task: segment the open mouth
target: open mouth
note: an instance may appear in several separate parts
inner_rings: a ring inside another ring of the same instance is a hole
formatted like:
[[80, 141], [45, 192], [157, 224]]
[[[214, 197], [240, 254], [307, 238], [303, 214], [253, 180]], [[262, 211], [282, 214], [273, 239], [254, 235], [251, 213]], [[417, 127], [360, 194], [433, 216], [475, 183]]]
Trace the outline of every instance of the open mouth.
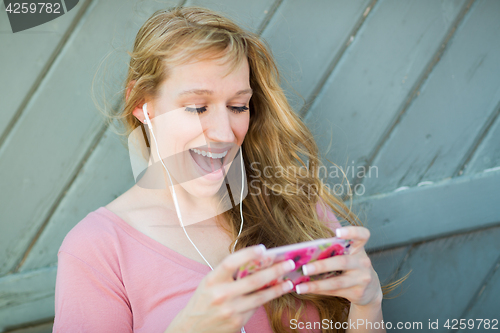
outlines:
[[226, 161], [226, 157], [229, 151], [229, 150], [219, 154], [207, 152], [202, 150], [194, 149], [189, 149], [190, 154], [199, 167], [207, 173], [212, 173], [218, 170], [223, 166]]

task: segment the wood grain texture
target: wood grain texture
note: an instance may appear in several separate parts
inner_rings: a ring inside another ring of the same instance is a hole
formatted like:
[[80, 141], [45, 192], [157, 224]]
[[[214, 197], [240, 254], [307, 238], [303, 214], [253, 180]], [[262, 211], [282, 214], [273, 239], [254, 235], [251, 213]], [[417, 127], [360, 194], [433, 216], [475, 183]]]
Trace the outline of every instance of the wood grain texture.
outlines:
[[54, 290], [56, 275], [56, 267], [48, 267], [39, 270], [27, 272], [22, 274], [14, 274], [0, 278], [0, 332], [3, 332], [6, 328], [17, 326], [27, 322], [50, 320], [54, 315]]
[[267, 15], [269, 15], [276, 2], [275, 0], [258, 0], [254, 1], [238, 0], [187, 0], [184, 6], [193, 6], [191, 5], [199, 6], [222, 12], [225, 15], [230, 18], [243, 27], [255, 33], [257, 33], [259, 29], [265, 20]]
[[[2, 18], [0, 22], [0, 63], [0, 71], [2, 78], [0, 82], [0, 91], [3, 95], [1, 108], [2, 120], [0, 124], [0, 138], [3, 138], [6, 132], [15, 122], [43, 79], [59, 53], [75, 20], [78, 21], [82, 8], [87, 1], [81, 1], [80, 5], [74, 10], [62, 15], [56, 19], [40, 25], [14, 34], [11, 29], [3, 1], [0, 5]], [[0, 144], [4, 141], [0, 139]]]
[[356, 210], [363, 211], [369, 218], [365, 225], [371, 232], [371, 236], [366, 248], [372, 251], [403, 245], [430, 239], [487, 227], [500, 224], [500, 206], [497, 201], [500, 196], [500, 170], [466, 176], [462, 176], [432, 184], [365, 198], [353, 201]]
[[53, 322], [47, 322], [49, 323], [45, 323], [36, 325], [29, 325], [28, 327], [17, 329], [7, 331], [6, 333], [52, 333], [53, 329]]
[[[449, 332], [443, 325], [448, 318], [459, 318], [492, 266], [496, 261], [500, 252], [500, 244], [497, 240], [500, 236], [500, 226], [483, 230], [436, 240], [418, 245], [411, 252], [409, 258], [403, 263], [399, 278], [411, 269], [412, 271], [407, 280], [403, 283], [401, 295], [394, 299], [384, 300], [383, 305], [384, 321], [391, 321], [394, 325], [398, 322], [423, 322], [423, 329], [414, 331]], [[432, 321], [439, 320], [440, 330], [428, 330], [429, 319]]]
[[[417, 83], [452, 26], [455, 19], [463, 8], [465, 1], [400, 1], [384, 0], [377, 3], [334, 70], [305, 118], [306, 122], [313, 132], [325, 160], [328, 159], [344, 168], [349, 167], [364, 166], [380, 140], [398, 114], [413, 87]], [[341, 179], [327, 179], [332, 184], [339, 183]]]
[[372, 253], [367, 253], [372, 263], [372, 265], [378, 276], [382, 286], [386, 284], [391, 282], [397, 275], [398, 269], [402, 263], [410, 248], [410, 246], [404, 246], [389, 250], [376, 252]]
[[90, 157], [86, 162], [52, 216], [19, 270], [21, 272], [49, 266], [57, 263], [57, 252], [66, 234], [81, 220], [89, 213], [110, 202], [134, 185], [135, 181], [132, 174], [128, 152], [115, 133], [108, 129]]
[[[479, 289], [477, 297], [474, 301], [471, 308], [466, 310], [464, 314], [459, 318], [474, 319], [490, 319], [490, 330], [494, 323], [493, 320], [496, 319], [498, 324], [494, 326], [499, 328], [500, 322], [500, 317], [499, 313], [500, 305], [500, 256], [491, 269], [491, 276], [488, 277], [484, 283]], [[483, 322], [481, 328], [484, 331], [488, 331], [485, 327]], [[458, 332], [469, 332], [472, 330], [460, 330]], [[475, 321], [475, 327], [478, 328], [478, 321]]]
[[495, 121], [482, 140], [475, 151], [470, 161], [465, 165], [464, 174], [471, 174], [483, 171], [482, 170], [500, 167], [500, 116], [497, 116]]
[[280, 74], [284, 79], [282, 86], [293, 108], [298, 112], [304, 106], [304, 102], [295, 92], [299, 93], [304, 99], [308, 100], [316, 87], [328, 73], [330, 64], [338, 55], [344, 43], [349, 37], [357, 22], [363, 18], [363, 14], [370, 3], [370, 0], [343, 1], [333, 0], [325, 0], [315, 1], [312, 7], [310, 2], [298, 0], [284, 1], [262, 35], [269, 43], [280, 70]]
[[368, 194], [383, 193], [401, 186], [413, 186], [422, 181], [434, 181], [453, 176], [471, 147], [475, 144], [477, 137], [482, 135], [482, 130], [491, 114], [495, 113], [500, 101], [500, 45], [500, 40], [497, 33], [500, 29], [500, 1], [477, 1], [471, 8], [463, 23], [457, 30], [447, 49], [422, 88], [419, 95], [413, 102], [372, 164], [379, 169], [379, 178], [366, 178], [363, 183]]
[[[33, 237], [53, 210], [53, 205], [64, 195], [63, 190], [73, 178], [89, 148], [95, 144], [96, 136], [102, 133], [103, 125], [102, 118], [96, 110], [90, 95], [94, 75], [101, 60], [110, 52], [131, 43], [140, 25], [153, 8], [164, 8], [166, 2], [151, 2], [139, 4], [134, 0], [124, 1], [107, 1], [93, 2], [63, 49], [60, 56], [33, 98], [12, 130], [0, 152], [0, 168], [2, 172], [0, 179], [0, 209], [3, 213], [4, 224], [0, 236], [0, 275], [6, 274], [15, 267]], [[115, 65], [128, 54], [118, 51], [115, 57]], [[121, 87], [114, 85], [112, 92], [119, 91]]]

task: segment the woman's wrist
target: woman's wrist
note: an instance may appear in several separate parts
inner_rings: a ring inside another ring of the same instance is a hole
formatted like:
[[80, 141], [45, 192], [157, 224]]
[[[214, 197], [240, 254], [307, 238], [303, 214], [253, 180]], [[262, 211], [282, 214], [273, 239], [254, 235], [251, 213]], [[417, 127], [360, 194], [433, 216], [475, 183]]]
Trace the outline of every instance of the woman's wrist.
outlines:
[[384, 296], [381, 289], [379, 291], [375, 297], [369, 302], [365, 304], [359, 304], [351, 303], [351, 309], [355, 308], [364, 312], [375, 312], [380, 309], [382, 309], [382, 300]]
[[362, 305], [351, 303], [349, 315], [349, 322], [355, 323], [356, 328], [352, 331], [351, 326], [347, 331], [348, 333], [353, 332], [361, 333], [364, 332], [375, 332], [379, 333], [386, 332], [384, 323], [383, 322], [382, 307], [382, 303], [383, 295], [381, 291], [374, 299], [368, 303]]

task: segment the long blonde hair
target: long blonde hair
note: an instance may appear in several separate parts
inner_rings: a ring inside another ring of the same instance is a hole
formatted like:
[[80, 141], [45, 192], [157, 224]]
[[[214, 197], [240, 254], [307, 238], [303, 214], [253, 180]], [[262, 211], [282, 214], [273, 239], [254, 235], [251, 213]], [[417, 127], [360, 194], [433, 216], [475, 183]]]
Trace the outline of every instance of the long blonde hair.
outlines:
[[[198, 6], [189, 6], [156, 11], [143, 25], [136, 36], [133, 51], [128, 53], [131, 58], [123, 90], [132, 89], [121, 111], [107, 114], [109, 122], [117, 119], [124, 125], [125, 131], [120, 134], [127, 135], [138, 126], [144, 126], [131, 112], [147, 98], [157, 98], [159, 85], [168, 78], [170, 68], [188, 61], [195, 57], [206, 59], [215, 56], [230, 62], [233, 70], [246, 56], [250, 70], [250, 83], [253, 93], [250, 103], [250, 125], [243, 144], [243, 154], [247, 179], [252, 181], [246, 200], [242, 201], [245, 224], [234, 251], [261, 243], [269, 248], [336, 235], [318, 216], [315, 205], [319, 202], [325, 213], [328, 205], [340, 221], [344, 220], [353, 225], [362, 225], [358, 218], [344, 202], [326, 189], [318, 174], [322, 165], [317, 146], [310, 131], [290, 106], [281, 87], [278, 69], [266, 43], [258, 35], [243, 29], [219, 13]], [[320, 318], [341, 322], [348, 320], [350, 302], [345, 298], [308, 294], [289, 293], [264, 304], [273, 332], [280, 333], [290, 331], [283, 324], [294, 318], [299, 321], [307, 303], [317, 308]], [[229, 222], [230, 230], [225, 229], [235, 240], [240, 227], [239, 206], [223, 213], [223, 218]], [[269, 168], [280, 171], [279, 177], [268, 172]], [[328, 328], [322, 332], [344, 331]], [[276, 188], [287, 189], [276, 194]], [[394, 289], [394, 283], [384, 293]], [[234, 240], [228, 249], [232, 249]]]

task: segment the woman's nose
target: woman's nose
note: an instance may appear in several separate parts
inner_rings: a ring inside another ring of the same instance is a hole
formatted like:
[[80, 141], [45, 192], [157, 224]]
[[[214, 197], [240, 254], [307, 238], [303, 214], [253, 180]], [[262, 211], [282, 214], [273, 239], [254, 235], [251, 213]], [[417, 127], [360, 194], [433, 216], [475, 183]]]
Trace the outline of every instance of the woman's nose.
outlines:
[[231, 111], [225, 106], [218, 106], [209, 111], [208, 117], [204, 117], [203, 122], [204, 133], [207, 141], [230, 142], [235, 142], [235, 136], [232, 128], [232, 124], [230, 114]]

